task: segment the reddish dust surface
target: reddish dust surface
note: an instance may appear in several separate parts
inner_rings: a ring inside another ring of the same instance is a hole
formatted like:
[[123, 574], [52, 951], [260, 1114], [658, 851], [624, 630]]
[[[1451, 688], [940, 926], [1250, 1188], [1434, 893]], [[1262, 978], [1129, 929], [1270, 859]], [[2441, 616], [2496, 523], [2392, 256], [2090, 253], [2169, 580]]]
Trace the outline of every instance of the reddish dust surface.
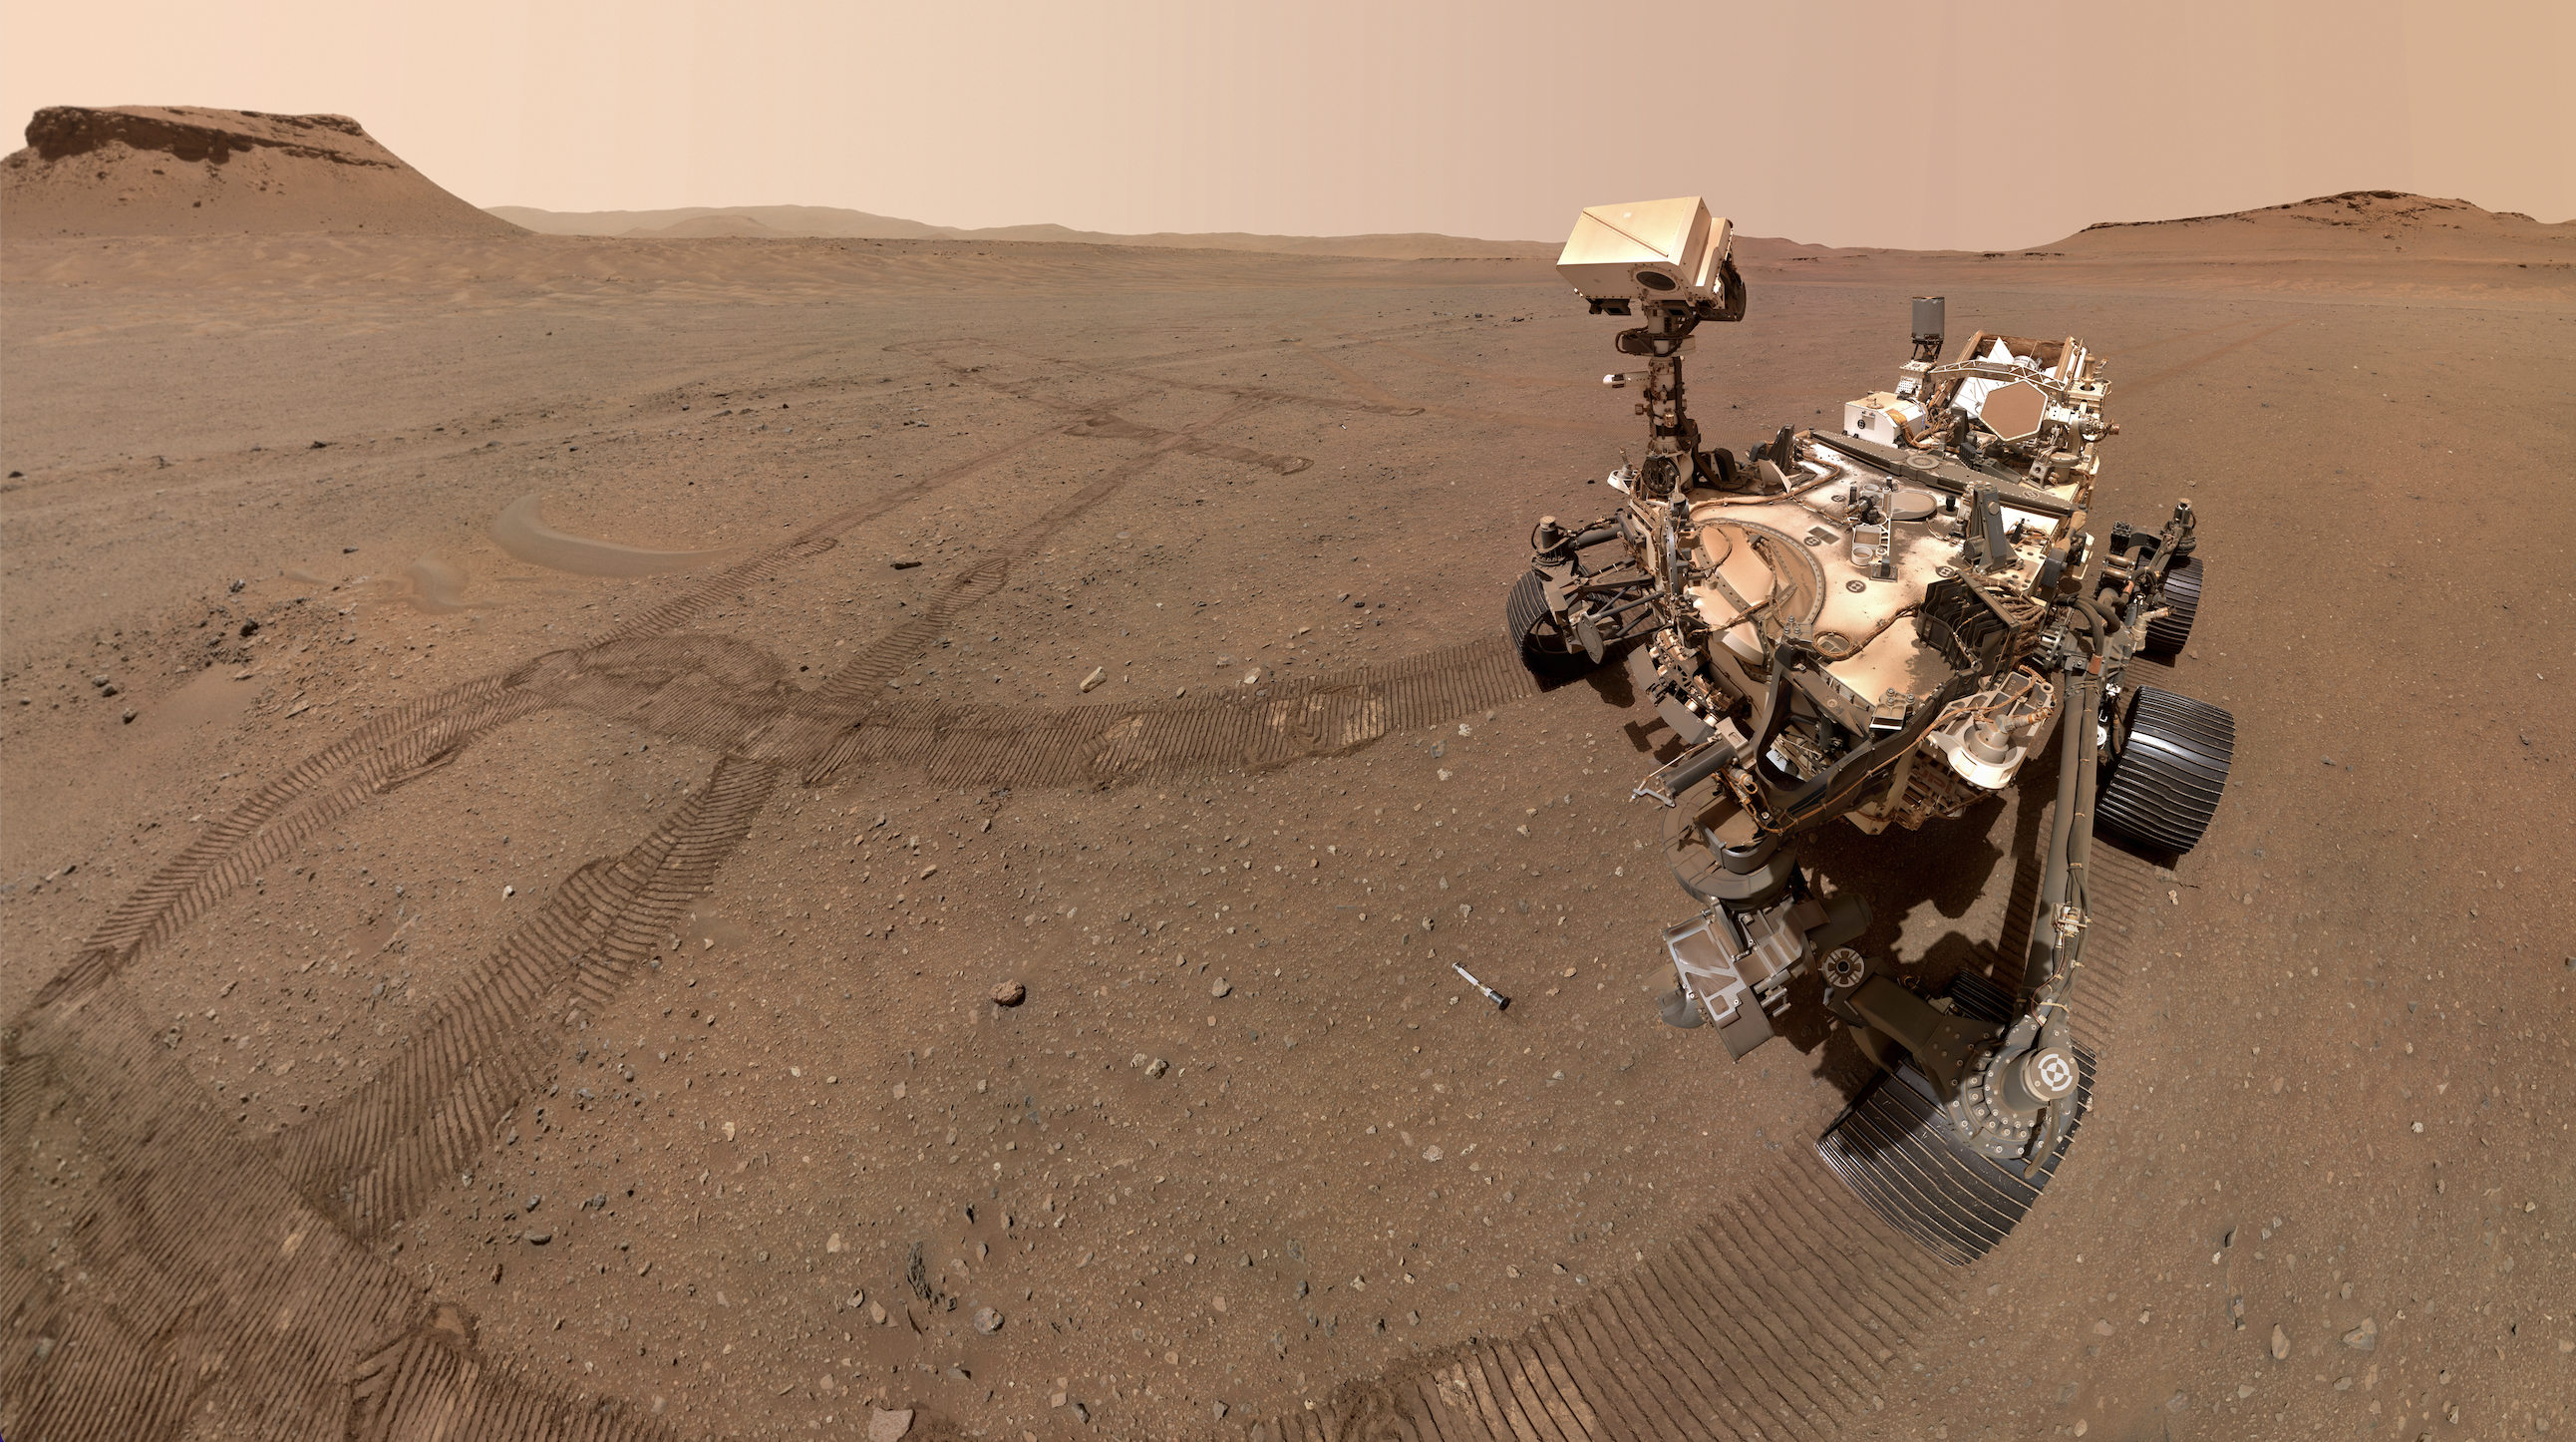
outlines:
[[[2552, 516], [2575, 459], [2566, 230], [2373, 198], [2075, 237], [2040, 256], [1749, 251], [1750, 317], [1703, 333], [1690, 395], [1712, 439], [1740, 447], [1885, 384], [1905, 348], [1906, 296], [1945, 292], [1954, 328], [2079, 337], [2114, 358], [2105, 522], [2196, 503], [2210, 592], [2170, 684], [2235, 711], [2236, 776], [2213, 832], [2137, 909], [2090, 1120], [2031, 1220], [1973, 1267], [1893, 1261], [1863, 1280], [1789, 1260], [1869, 1233], [1866, 1210], [1798, 1164], [1863, 1073], [1847, 1038], [1819, 1029], [1730, 1064], [1708, 1035], [1660, 1025], [1655, 929], [1692, 911], [1655, 858], [1657, 818], [1626, 796], [1670, 737], [1613, 682], [1539, 691], [1498, 661], [1501, 604], [1536, 514], [1593, 515], [1635, 419], [1596, 383], [1616, 323], [1585, 317], [1543, 265], [920, 241], [631, 241], [364, 234], [56, 239], [11, 222], [0, 662], [0, 1008], [12, 1022], [4, 1408], [22, 1419], [103, 1377], [192, 1378], [151, 1430], [330, 1432], [404, 1404], [382, 1377], [687, 1434], [862, 1435], [876, 1405], [985, 1436], [1226, 1436], [1393, 1418], [1452, 1436], [1523, 1406], [1563, 1434], [2183, 1437], [2510, 1435], [2571, 1424], [2570, 909], [2570, 569]], [[1929, 973], [1991, 941], [2029, 820], [2001, 802], [1944, 830], [1812, 844], [1824, 884], [1873, 898], [1872, 952]], [[1741, 1368], [1792, 1416], [1637, 1413], [1662, 1357], [1729, 1388], [1668, 1268], [1686, 1239], [1743, 1324], [1841, 1339]], [[491, 540], [494, 520], [530, 494], [562, 534], [745, 561], [627, 579], [543, 569]], [[1549, 1350], [1616, 1288], [1666, 1301], [1634, 1349]], [[1525, 1339], [1544, 1398], [1452, 1364]], [[1834, 1331], [1834, 1307], [1890, 1307], [1885, 1331]], [[1745, 1213], [1760, 1187], [1795, 1189], [1799, 1211]], [[1496, 1013], [1453, 962], [1515, 998]]]

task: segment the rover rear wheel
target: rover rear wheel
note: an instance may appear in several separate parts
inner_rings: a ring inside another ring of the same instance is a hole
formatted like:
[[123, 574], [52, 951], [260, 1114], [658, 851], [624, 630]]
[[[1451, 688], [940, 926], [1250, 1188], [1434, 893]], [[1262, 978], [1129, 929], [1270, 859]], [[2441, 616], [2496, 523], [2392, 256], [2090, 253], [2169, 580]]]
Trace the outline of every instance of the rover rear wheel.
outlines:
[[2189, 852], [2199, 842], [2217, 811], [2232, 763], [2234, 736], [2232, 715], [2224, 709], [2153, 687], [2139, 687], [2136, 692], [2124, 747], [2104, 771], [2096, 809], [2097, 824], [2149, 847], [2176, 854]]
[[1525, 572], [1508, 593], [1505, 606], [1507, 631], [1518, 650], [1521, 660], [1533, 673], [1545, 678], [1571, 677], [1590, 669], [1596, 664], [1559, 626], [1547, 603], [1544, 578], [1536, 571]]

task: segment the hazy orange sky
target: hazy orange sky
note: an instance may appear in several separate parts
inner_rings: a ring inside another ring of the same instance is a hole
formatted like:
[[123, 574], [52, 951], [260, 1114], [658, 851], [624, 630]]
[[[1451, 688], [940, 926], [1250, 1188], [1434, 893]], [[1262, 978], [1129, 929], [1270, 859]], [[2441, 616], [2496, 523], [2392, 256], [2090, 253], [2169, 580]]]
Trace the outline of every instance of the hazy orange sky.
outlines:
[[1290, 3], [681, 3], [446, 0], [439, 4], [131, 0], [107, 9], [12, 3], [0, 63], [0, 115], [23, 117], [42, 105], [147, 103], [348, 114], [433, 178], [474, 203], [582, 210], [795, 203], [833, 205], [960, 227], [1046, 221], [1115, 232], [1236, 230], [1304, 234], [1416, 231], [1554, 241], [1584, 204], [1699, 192], [1746, 233], [1846, 245], [2000, 248], [2051, 241], [2091, 222], [2219, 213], [2360, 187], [2419, 191], [2561, 222], [2576, 212], [2566, 76], [2576, 4], [2431, 0], [1986, 3], [1722, 5], [1294, 0]]

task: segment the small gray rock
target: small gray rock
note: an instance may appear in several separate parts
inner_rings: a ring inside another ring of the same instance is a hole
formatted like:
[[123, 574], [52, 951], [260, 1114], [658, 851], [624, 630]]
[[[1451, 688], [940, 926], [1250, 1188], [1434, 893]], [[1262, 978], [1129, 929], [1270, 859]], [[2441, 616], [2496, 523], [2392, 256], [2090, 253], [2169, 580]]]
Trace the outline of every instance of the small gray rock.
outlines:
[[544, 1230], [529, 1230], [523, 1234], [523, 1238], [528, 1245], [537, 1246], [547, 1245], [552, 1239], [552, 1231]]
[[2359, 1326], [2344, 1335], [2342, 1339], [2345, 1345], [2353, 1349], [2367, 1351], [2375, 1349], [2377, 1337], [2375, 1318], [2366, 1318]]
[[869, 1442], [899, 1442], [908, 1432], [914, 1416], [912, 1409], [892, 1411], [871, 1407], [867, 1434]]
[[1159, 1078], [1165, 1075], [1169, 1069], [1169, 1062], [1165, 1059], [1156, 1056], [1145, 1066], [1145, 1073], [1150, 1078]]
[[1209, 996], [1217, 998], [1227, 997], [1231, 990], [1231, 986], [1229, 981], [1221, 977], [1212, 981], [1209, 986]]
[[2289, 1337], [2280, 1325], [2276, 1324], [2272, 1332], [2270, 1345], [2272, 1356], [2277, 1360], [2287, 1360], [2290, 1355], [2291, 1345]]
[[1023, 983], [1014, 980], [1004, 982], [995, 986], [991, 993], [991, 999], [995, 1004], [1006, 1007], [1018, 1006], [1026, 999], [1026, 989]]
[[989, 1337], [996, 1334], [1004, 1327], [1004, 1317], [996, 1310], [988, 1306], [979, 1308], [973, 1315], [973, 1323], [978, 1333]]

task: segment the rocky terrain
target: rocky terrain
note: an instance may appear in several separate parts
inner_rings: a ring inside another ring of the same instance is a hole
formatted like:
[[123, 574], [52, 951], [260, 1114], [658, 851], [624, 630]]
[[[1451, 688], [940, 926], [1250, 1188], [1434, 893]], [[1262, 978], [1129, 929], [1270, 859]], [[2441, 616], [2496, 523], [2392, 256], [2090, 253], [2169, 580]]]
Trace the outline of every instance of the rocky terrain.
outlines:
[[[2198, 505], [2212, 597], [2168, 684], [2235, 710], [2241, 747], [2228, 804], [2204, 847], [2173, 870], [2114, 857], [2124, 932], [2081, 1021], [2100, 1057], [2091, 1116], [2038, 1210], [1988, 1259], [1951, 1269], [1886, 1232], [1814, 1159], [1813, 1141], [1867, 1074], [1846, 1037], [1798, 1034], [1746, 1060], [1655, 1021], [1656, 928], [1687, 916], [1631, 788], [1670, 738], [1613, 678], [1541, 690], [1500, 644], [1499, 604], [1537, 513], [1591, 514], [1634, 421], [1597, 383], [1611, 324], [1580, 315], [1544, 264], [918, 241], [585, 240], [486, 233], [50, 236], [10, 190], [5, 285], [0, 905], [10, 1237], [0, 1284], [0, 1424], [13, 1436], [391, 1435], [435, 1407], [517, 1435], [863, 1435], [905, 1410], [914, 1436], [2526, 1436], [2571, 1425], [2568, 882], [2568, 583], [2544, 502], [2570, 465], [2565, 229], [2374, 195], [2190, 224], [2088, 232], [2029, 256], [1748, 250], [1753, 311], [1693, 359], [1695, 411], [1739, 446], [1881, 384], [1903, 351], [1906, 295], [1946, 292], [1957, 326], [2080, 336], [2113, 358], [2112, 517]], [[1989, 965], [2041, 815], [2004, 801], [1944, 829], [1812, 843], [1816, 874], [1876, 905], [1867, 947], [1928, 981]]]

